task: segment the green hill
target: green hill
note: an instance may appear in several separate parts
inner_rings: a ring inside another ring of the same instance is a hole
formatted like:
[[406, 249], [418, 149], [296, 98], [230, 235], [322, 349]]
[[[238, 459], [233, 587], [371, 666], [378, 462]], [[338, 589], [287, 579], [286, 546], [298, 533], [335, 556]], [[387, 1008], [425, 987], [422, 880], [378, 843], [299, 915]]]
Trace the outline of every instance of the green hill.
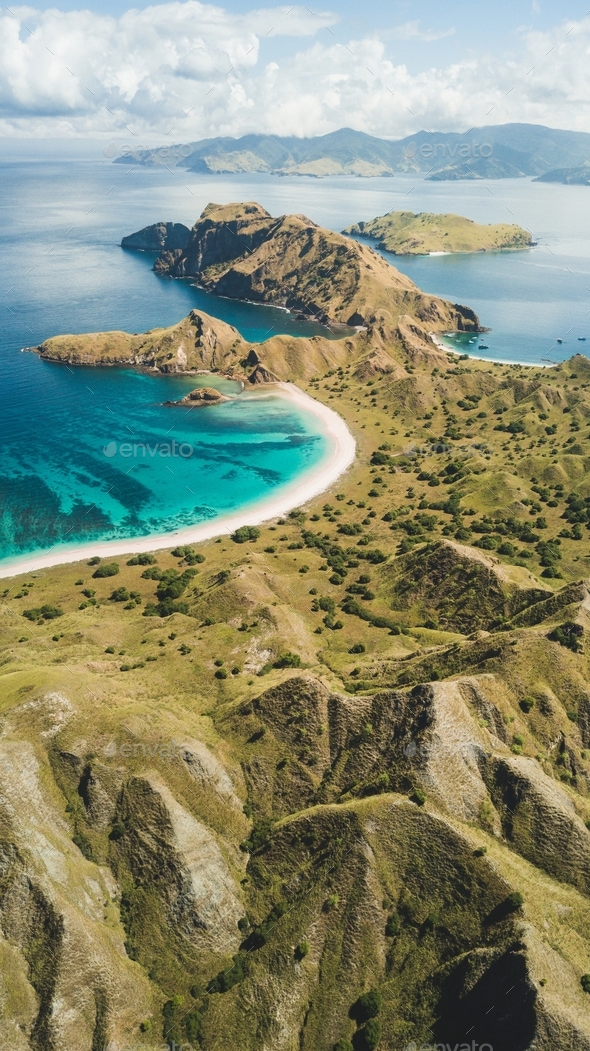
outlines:
[[359, 222], [342, 231], [348, 235], [379, 239], [378, 247], [399, 255], [418, 254], [428, 254], [434, 252], [476, 252], [530, 247], [533, 243], [531, 234], [514, 224], [493, 224], [483, 225], [452, 213], [442, 214], [421, 213], [415, 214], [408, 211], [394, 211], [366, 222]]

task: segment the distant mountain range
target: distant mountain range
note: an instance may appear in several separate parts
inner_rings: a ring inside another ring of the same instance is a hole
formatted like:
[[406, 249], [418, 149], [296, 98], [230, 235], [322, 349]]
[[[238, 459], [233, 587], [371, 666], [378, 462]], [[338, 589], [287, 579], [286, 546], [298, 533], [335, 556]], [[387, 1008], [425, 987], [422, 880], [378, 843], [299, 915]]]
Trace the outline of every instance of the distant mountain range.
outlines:
[[531, 176], [542, 177], [543, 181], [586, 182], [586, 178], [571, 179], [566, 176], [570, 169], [582, 169], [590, 159], [590, 134], [550, 128], [540, 125], [514, 123], [472, 128], [466, 134], [422, 131], [397, 141], [378, 138], [347, 128], [314, 138], [301, 138], [251, 134], [239, 138], [219, 137], [151, 149], [128, 150], [114, 163], [128, 163], [129, 159], [146, 166], [181, 167], [200, 174], [263, 173], [279, 176], [305, 176], [318, 178], [333, 175], [351, 175], [361, 177], [392, 176], [401, 172], [425, 172], [428, 179], [437, 180], [492, 179]]

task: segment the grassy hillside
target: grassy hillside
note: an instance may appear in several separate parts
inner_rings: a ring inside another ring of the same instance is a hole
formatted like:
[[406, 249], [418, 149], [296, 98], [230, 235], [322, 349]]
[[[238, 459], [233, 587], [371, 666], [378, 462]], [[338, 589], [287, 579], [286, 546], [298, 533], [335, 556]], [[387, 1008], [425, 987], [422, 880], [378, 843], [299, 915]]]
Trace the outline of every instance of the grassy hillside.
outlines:
[[393, 211], [367, 222], [360, 222], [345, 229], [343, 233], [354, 236], [376, 238], [379, 242], [378, 247], [399, 255], [426, 254], [433, 252], [475, 252], [529, 247], [532, 243], [531, 234], [514, 224], [491, 224], [483, 225], [451, 213], [446, 214], [414, 213], [406, 211]]
[[287, 375], [294, 361], [302, 387], [343, 414], [358, 443], [358, 459], [331, 491], [252, 534], [154, 553], [151, 558], [118, 557], [116, 576], [103, 576], [98, 558], [2, 581], [0, 818], [1, 1046], [20, 1051], [97, 1051], [108, 1045], [153, 1048], [183, 1043], [209, 1051], [345, 1051], [473, 1040], [510, 1051], [590, 1048], [590, 1000], [582, 978], [590, 972], [590, 715], [588, 631], [590, 361], [581, 355], [551, 370], [486, 363], [445, 354], [427, 341], [375, 322], [373, 330], [341, 343], [341, 354], [329, 365], [318, 348], [311, 375], [286, 337], [255, 348], [261, 364]]

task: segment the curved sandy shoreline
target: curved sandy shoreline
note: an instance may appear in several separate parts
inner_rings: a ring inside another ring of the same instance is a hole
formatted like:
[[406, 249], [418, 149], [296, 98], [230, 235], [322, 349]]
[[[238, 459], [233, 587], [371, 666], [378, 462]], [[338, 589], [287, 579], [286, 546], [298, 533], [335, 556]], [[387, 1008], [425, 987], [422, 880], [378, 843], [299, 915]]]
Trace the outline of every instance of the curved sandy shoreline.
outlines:
[[83, 560], [93, 556], [108, 557], [159, 550], [182, 544], [196, 543], [224, 534], [229, 534], [242, 525], [257, 525], [276, 517], [282, 517], [290, 510], [307, 502], [330, 487], [355, 459], [356, 442], [344, 420], [334, 410], [312, 398], [292, 383], [283, 382], [273, 385], [272, 392], [279, 388], [282, 395], [322, 420], [324, 432], [333, 441], [333, 449], [326, 458], [302, 480], [296, 480], [281, 492], [247, 508], [223, 517], [170, 533], [120, 540], [100, 541], [73, 546], [35, 555], [18, 556], [0, 565], [0, 579]]
[[564, 363], [561, 361], [557, 361], [553, 364], [549, 362], [545, 364], [540, 364], [533, 362], [518, 362], [506, 359], [489, 358], [485, 358], [472, 353], [456, 349], [446, 345], [439, 337], [436, 333], [430, 331], [429, 335], [432, 341], [438, 348], [447, 353], [460, 357], [465, 355], [469, 358], [491, 364], [519, 365], [523, 367], [542, 368], [547, 368], [554, 367]]

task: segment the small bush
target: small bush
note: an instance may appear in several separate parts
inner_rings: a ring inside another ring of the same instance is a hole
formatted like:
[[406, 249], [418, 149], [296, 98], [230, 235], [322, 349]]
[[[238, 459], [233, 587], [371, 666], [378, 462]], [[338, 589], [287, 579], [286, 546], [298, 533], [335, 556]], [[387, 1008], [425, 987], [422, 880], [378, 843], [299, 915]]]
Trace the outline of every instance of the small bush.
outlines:
[[582, 625], [571, 622], [567, 622], [557, 627], [547, 635], [549, 640], [558, 642], [561, 645], [575, 652], [582, 650], [582, 642], [584, 631]]
[[523, 712], [528, 713], [532, 710], [535, 705], [535, 699], [529, 696], [522, 698], [519, 702], [519, 706]]
[[367, 649], [363, 643], [356, 643], [347, 651], [352, 654], [364, 653]]
[[388, 937], [394, 937], [399, 933], [400, 929], [400, 922], [397, 913], [393, 913], [388, 917], [385, 929], [385, 935]]
[[220, 680], [224, 680], [227, 679], [228, 675], [227, 671], [223, 668], [220, 668], [216, 670], [215, 674], [215, 678]]
[[351, 1016], [360, 1023], [366, 1022], [370, 1019], [374, 1018], [380, 1013], [382, 1006], [382, 997], [380, 991], [373, 989], [361, 995], [353, 1005], [350, 1012]]
[[301, 667], [301, 660], [300, 656], [291, 652], [287, 652], [287, 653], [280, 655], [272, 666], [277, 669], [290, 668], [297, 668]]
[[245, 526], [237, 528], [230, 538], [236, 543], [240, 544], [249, 541], [255, 541], [261, 536], [260, 531], [258, 528], [251, 526]]
[[98, 567], [93, 574], [93, 578], [105, 578], [117, 575], [119, 574], [119, 565], [116, 563], [106, 563], [98, 566]]
[[378, 1046], [381, 1039], [381, 1026], [379, 1022], [376, 1018], [371, 1018], [363, 1028], [359, 1031], [359, 1035], [362, 1042], [360, 1046], [363, 1048], [363, 1051], [374, 1051]]
[[524, 897], [519, 891], [513, 891], [506, 897], [506, 906], [509, 911], [517, 911], [524, 905]]
[[295, 950], [295, 956], [297, 960], [302, 960], [309, 954], [310, 948], [308, 941], [301, 941], [297, 946]]
[[46, 604], [41, 607], [23, 611], [23, 616], [27, 619], [34, 622], [42, 620], [51, 620], [64, 615], [61, 608]]
[[590, 974], [584, 974], [581, 978], [581, 985], [583, 989], [586, 993], [590, 993]]
[[423, 806], [426, 801], [426, 797], [424, 792], [420, 788], [416, 788], [412, 793], [410, 797], [411, 801], [419, 806]]
[[333, 1051], [354, 1051], [352, 1043], [348, 1040], [344, 1038], [340, 1038], [333, 1046]]
[[127, 566], [138, 566], [136, 565], [145, 566], [156, 564], [156, 559], [154, 555], [149, 553], [139, 553], [127, 561]]
[[116, 602], [127, 602], [130, 598], [130, 594], [126, 587], [121, 587], [114, 590], [110, 596], [110, 600]]

